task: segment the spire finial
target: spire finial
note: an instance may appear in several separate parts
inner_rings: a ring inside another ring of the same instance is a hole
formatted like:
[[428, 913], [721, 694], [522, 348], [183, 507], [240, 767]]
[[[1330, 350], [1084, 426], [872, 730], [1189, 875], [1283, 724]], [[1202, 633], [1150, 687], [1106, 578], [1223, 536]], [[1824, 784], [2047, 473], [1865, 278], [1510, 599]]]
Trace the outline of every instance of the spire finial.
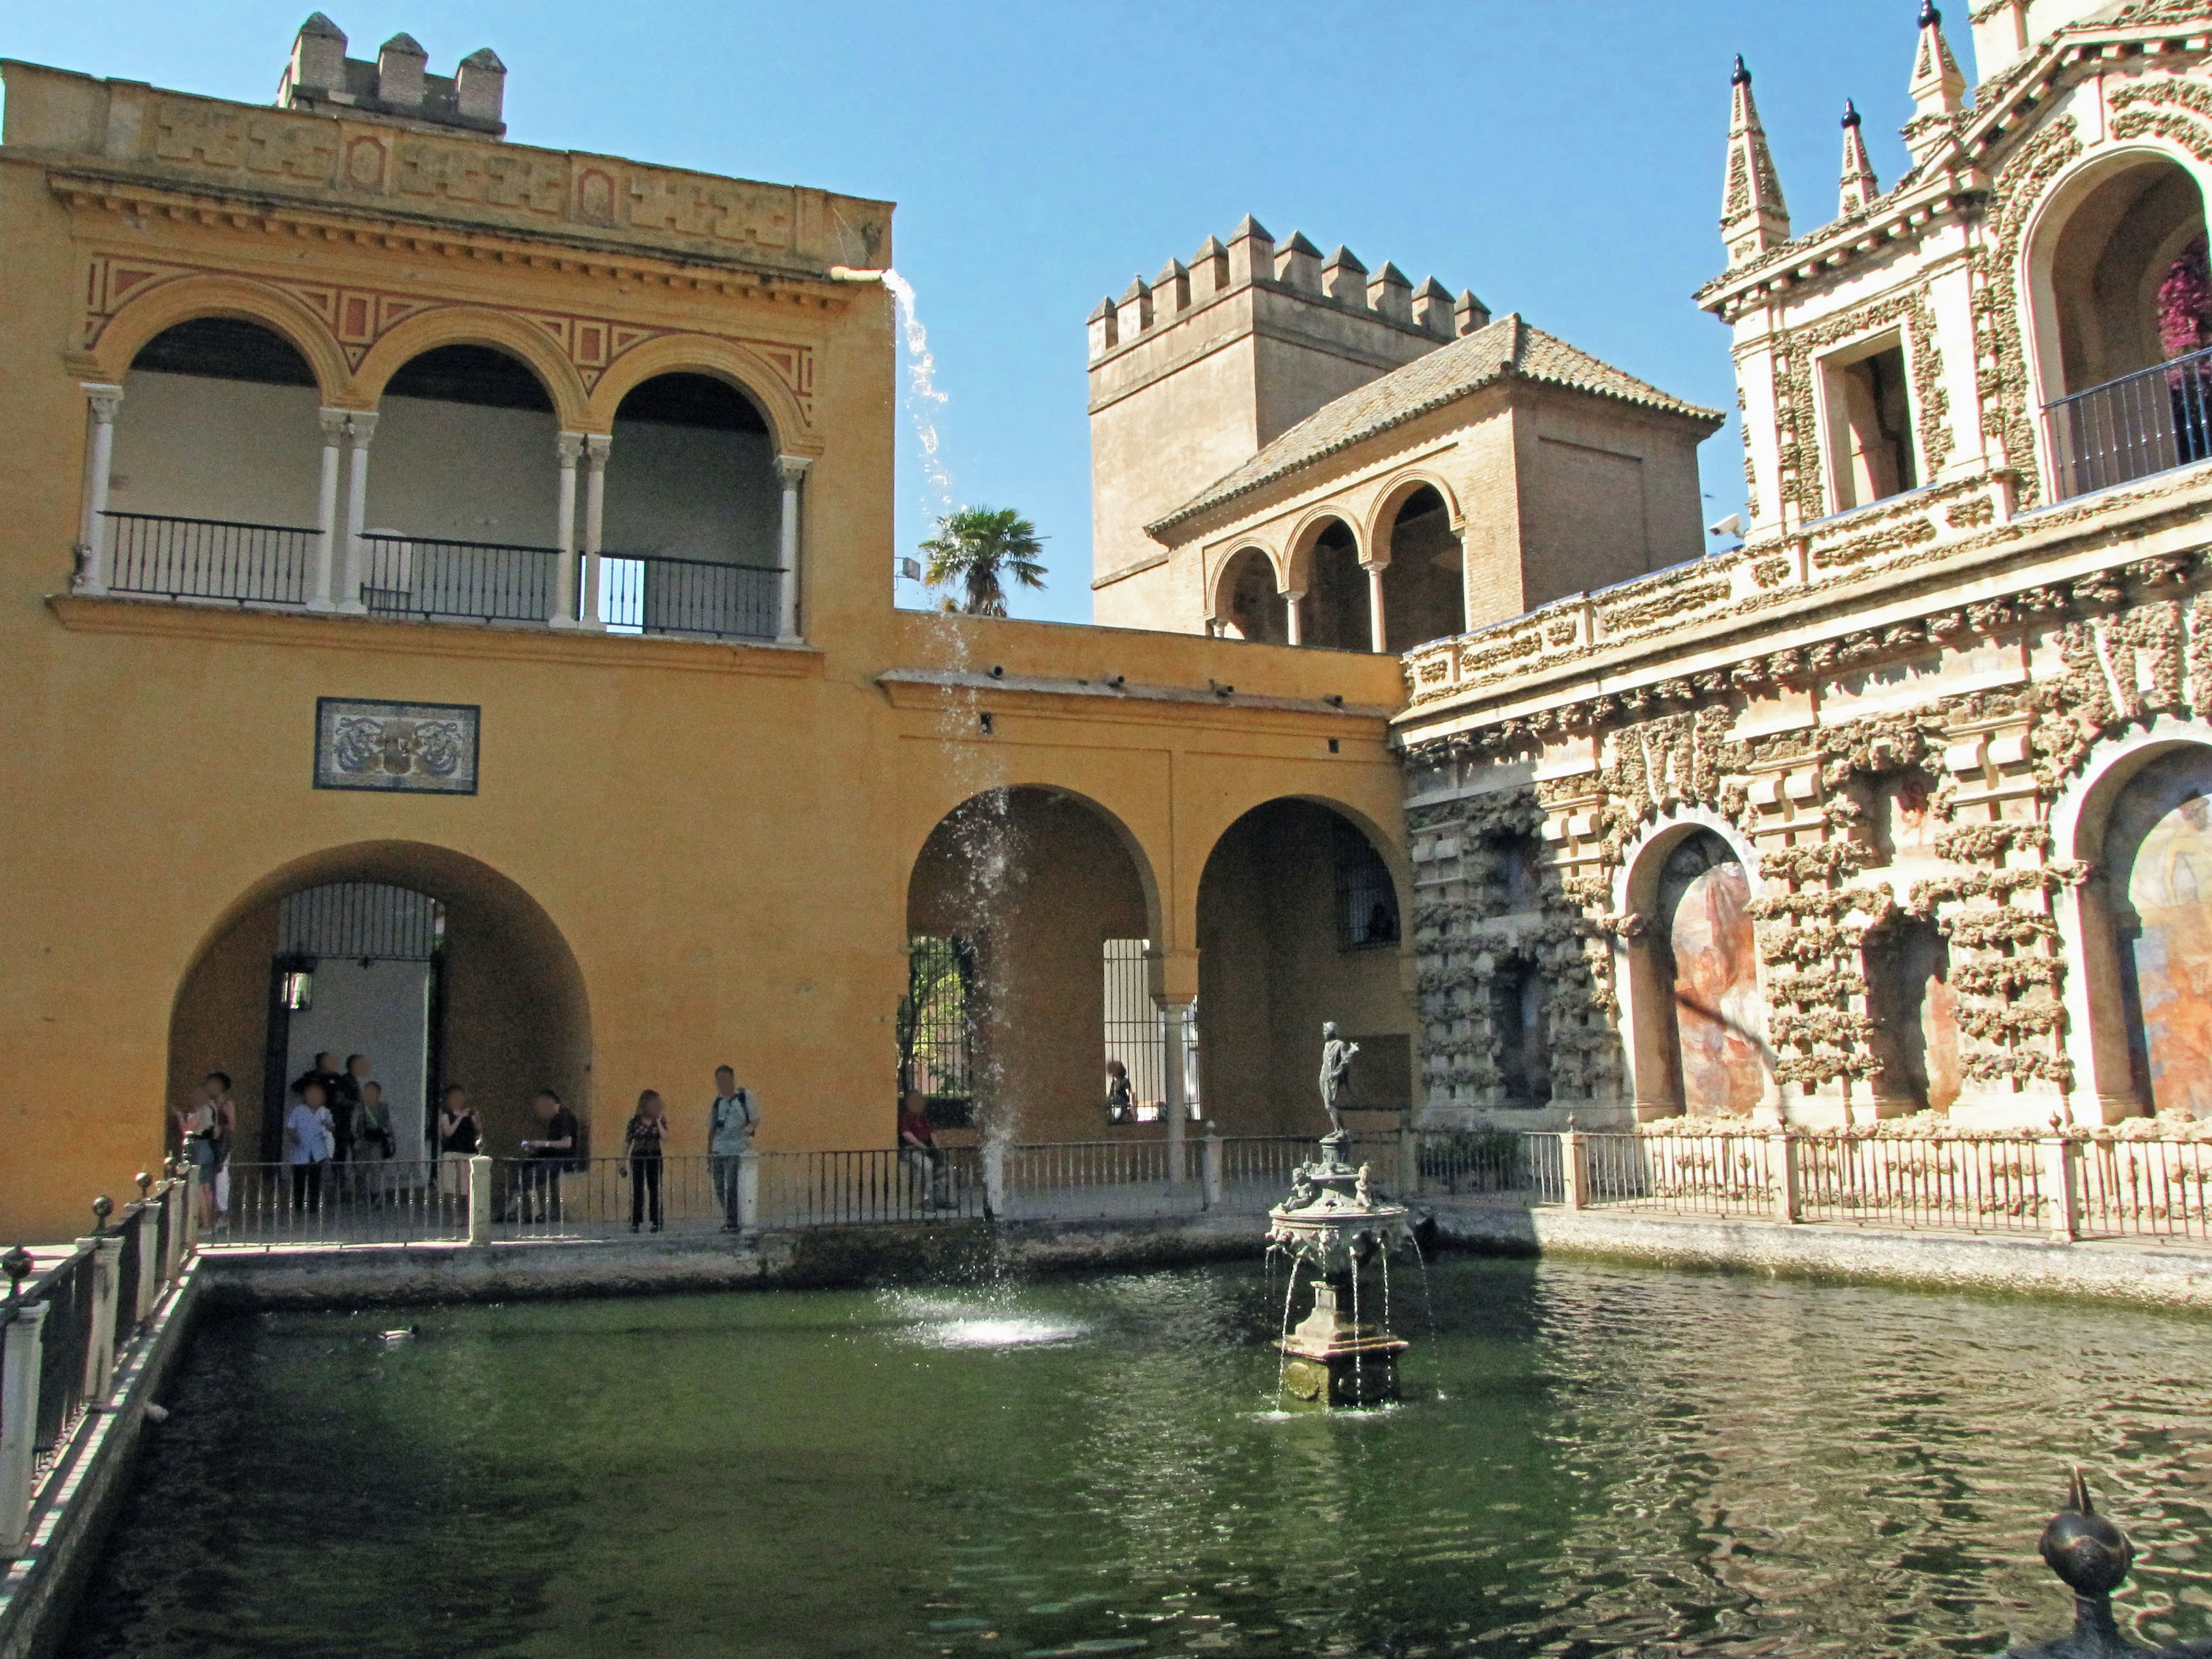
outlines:
[[[1923, 0], [1918, 19], [1919, 31], [1909, 91], [1917, 108], [1913, 127], [1918, 128], [1926, 117], [1954, 115], [1965, 108], [1966, 80], [1942, 32], [1941, 11], [1929, 0]], [[1908, 141], [1914, 151], [1916, 162], [1923, 161], [1948, 135], [1933, 124], [1917, 134], [1908, 129]]]
[[1853, 102], [1847, 99], [1842, 120], [1843, 139], [1839, 215], [1847, 218], [1868, 212], [1881, 193], [1862, 132], [1862, 118]]
[[1722, 228], [1732, 266], [1744, 263], [1790, 239], [1789, 213], [1753, 96], [1751, 74], [1739, 54], [1731, 79], [1731, 110]]

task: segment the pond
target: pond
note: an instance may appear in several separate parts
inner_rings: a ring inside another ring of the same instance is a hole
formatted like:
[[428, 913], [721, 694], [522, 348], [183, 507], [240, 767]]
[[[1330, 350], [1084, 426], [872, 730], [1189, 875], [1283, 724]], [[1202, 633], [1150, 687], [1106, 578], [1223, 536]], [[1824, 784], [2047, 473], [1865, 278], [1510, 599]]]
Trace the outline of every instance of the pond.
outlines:
[[[772, 1293], [216, 1318], [199, 1331], [65, 1651], [77, 1659], [356, 1656], [827, 1659], [827, 1656], [1755, 1654], [1978, 1655], [2063, 1629], [2070, 1609], [2033, 1547], [2076, 1461], [2141, 1553], [2120, 1615], [2151, 1640], [2212, 1635], [2212, 1437], [2205, 1322], [2182, 1316], [1587, 1265], [1448, 1259], [1430, 1270], [1435, 1331], [1401, 1277], [1407, 1403], [1382, 1413], [1287, 1416], [1273, 1410], [1279, 1291], [1256, 1267], [898, 1291]], [[417, 1338], [379, 1338], [407, 1318]]]

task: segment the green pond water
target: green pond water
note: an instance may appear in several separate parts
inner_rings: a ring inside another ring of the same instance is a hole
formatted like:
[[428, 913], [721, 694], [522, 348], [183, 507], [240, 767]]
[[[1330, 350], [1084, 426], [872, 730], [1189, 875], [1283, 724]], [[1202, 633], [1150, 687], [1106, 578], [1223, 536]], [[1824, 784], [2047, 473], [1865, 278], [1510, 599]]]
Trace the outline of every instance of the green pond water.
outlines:
[[[1589, 1266], [1449, 1260], [1431, 1268], [1434, 1334], [1409, 1270], [1395, 1284], [1408, 1402], [1385, 1413], [1284, 1416], [1273, 1411], [1280, 1289], [1255, 1267], [875, 1293], [749, 1294], [219, 1319], [201, 1328], [65, 1650], [91, 1656], [700, 1656], [1159, 1655], [1979, 1655], [2063, 1630], [2071, 1611], [2033, 1545], [2077, 1461], [2141, 1551], [2121, 1616], [2150, 1640], [2212, 1635], [2212, 1324], [2177, 1316]], [[413, 1318], [419, 1339], [386, 1345], [380, 1328]]]

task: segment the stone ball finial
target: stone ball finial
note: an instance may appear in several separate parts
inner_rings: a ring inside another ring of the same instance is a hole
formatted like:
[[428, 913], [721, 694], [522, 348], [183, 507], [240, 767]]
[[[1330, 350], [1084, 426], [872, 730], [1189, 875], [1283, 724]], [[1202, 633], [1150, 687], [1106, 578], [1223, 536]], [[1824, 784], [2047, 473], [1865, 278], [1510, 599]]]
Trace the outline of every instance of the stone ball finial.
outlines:
[[2038, 1548], [2045, 1563], [2078, 1596], [2108, 1596], [2127, 1577], [2132, 1565], [2132, 1544], [2111, 1520], [2095, 1513], [2082, 1474], [2077, 1468], [2071, 1474], [2066, 1507], [2052, 1517], [2042, 1534]]
[[20, 1243], [0, 1258], [0, 1271], [4, 1271], [9, 1281], [9, 1298], [11, 1302], [20, 1299], [22, 1281], [30, 1273], [34, 1264], [29, 1253]]
[[1940, 27], [1942, 20], [1941, 12], [1932, 0], [1923, 0], [1918, 20], [1920, 27]]
[[1747, 86], [1750, 84], [1753, 77], [1747, 66], [1744, 58], [1740, 53], [1735, 55], [1730, 84], [1737, 86]]
[[1841, 124], [1845, 129], [1855, 129], [1862, 126], [1862, 118], [1852, 100], [1847, 98]]
[[95, 1217], [96, 1225], [104, 1226], [107, 1218], [112, 1212], [114, 1206], [112, 1199], [104, 1194], [96, 1197], [91, 1206]]
[[134, 1178], [140, 1190], [142, 1199], [149, 1194], [154, 1177], [149, 1171], [143, 1169], [136, 1174]]

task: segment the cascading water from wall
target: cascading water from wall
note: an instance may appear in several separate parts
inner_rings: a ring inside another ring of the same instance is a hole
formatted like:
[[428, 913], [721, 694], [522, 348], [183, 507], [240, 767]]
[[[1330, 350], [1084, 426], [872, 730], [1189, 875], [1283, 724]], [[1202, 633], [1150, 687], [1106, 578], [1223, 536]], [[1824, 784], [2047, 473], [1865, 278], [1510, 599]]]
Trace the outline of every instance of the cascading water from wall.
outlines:
[[[979, 962], [975, 1024], [985, 1024], [994, 996], [1005, 995], [1012, 963], [991, 946], [996, 915], [1017, 874], [1021, 840], [1002, 791], [1012, 782], [992, 744], [979, 739], [983, 717], [980, 692], [970, 685], [947, 688], [940, 722], [945, 774], [957, 784], [956, 799], [973, 803], [956, 829], [962, 856], [963, 908], [972, 918]], [[921, 460], [922, 507], [931, 529], [956, 509], [952, 477], [941, 452], [940, 420], [950, 398], [935, 383], [936, 365], [913, 286], [900, 272], [886, 268], [882, 277], [896, 306], [905, 371], [904, 407]], [[1009, 1146], [1016, 1137], [1017, 1113], [1006, 1096], [1002, 1063], [994, 1046], [988, 1046], [970, 1087], [987, 1110], [980, 1123], [987, 1140]], [[971, 629], [945, 612], [932, 611], [937, 661], [958, 674], [975, 671]]]

